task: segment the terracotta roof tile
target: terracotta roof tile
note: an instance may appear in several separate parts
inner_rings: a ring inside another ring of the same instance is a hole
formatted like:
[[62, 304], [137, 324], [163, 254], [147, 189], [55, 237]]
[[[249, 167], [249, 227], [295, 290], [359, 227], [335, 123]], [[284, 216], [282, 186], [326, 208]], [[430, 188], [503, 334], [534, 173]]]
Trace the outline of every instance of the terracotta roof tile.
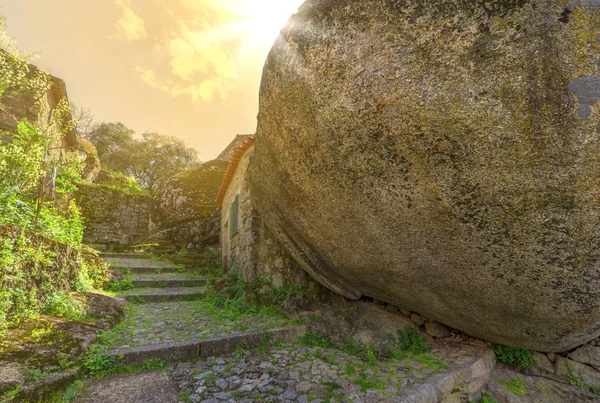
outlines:
[[246, 152], [254, 145], [256, 136], [252, 135], [239, 147], [235, 151], [226, 172], [217, 197], [217, 205], [221, 209], [224, 196], [229, 186], [241, 159]]

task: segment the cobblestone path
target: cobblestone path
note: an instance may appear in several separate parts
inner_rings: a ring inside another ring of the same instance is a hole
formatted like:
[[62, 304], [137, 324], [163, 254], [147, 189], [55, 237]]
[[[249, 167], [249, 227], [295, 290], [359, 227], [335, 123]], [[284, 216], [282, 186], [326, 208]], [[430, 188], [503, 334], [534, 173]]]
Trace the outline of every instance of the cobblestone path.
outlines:
[[[87, 380], [82, 394], [75, 402], [123, 403], [132, 402], [159, 403], [168, 402], [197, 403], [242, 402], [247, 403], [260, 401], [271, 402], [434, 402], [457, 391], [457, 398], [469, 395], [470, 388], [475, 391], [483, 385], [493, 364], [493, 359], [488, 350], [474, 347], [437, 345], [431, 352], [399, 358], [381, 358], [372, 351], [334, 348], [311, 335], [301, 338], [304, 329], [268, 309], [241, 314], [231, 309], [221, 309], [204, 296], [211, 280], [186, 273], [171, 265], [146, 259], [137, 255], [106, 257], [115, 264], [131, 269], [134, 288], [120, 294], [131, 301], [128, 317], [110, 335], [110, 350], [127, 364], [140, 364], [146, 360], [161, 359], [168, 363], [166, 369]], [[157, 282], [164, 286], [168, 281], [178, 281], [179, 287], [151, 287]], [[205, 281], [204, 286], [198, 287], [198, 281]]]

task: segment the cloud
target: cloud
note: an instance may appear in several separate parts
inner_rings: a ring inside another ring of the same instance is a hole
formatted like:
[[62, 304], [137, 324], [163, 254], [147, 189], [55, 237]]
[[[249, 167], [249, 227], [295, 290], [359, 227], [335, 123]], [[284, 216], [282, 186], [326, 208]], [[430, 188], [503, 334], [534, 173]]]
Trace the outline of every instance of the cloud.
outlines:
[[115, 4], [121, 8], [123, 12], [123, 17], [114, 25], [117, 27], [119, 34], [113, 38], [129, 41], [137, 41], [142, 40], [148, 37], [145, 27], [145, 20], [133, 11], [130, 7], [130, 0], [115, 0]]
[[[298, 3], [302, 0], [261, 0], [251, 5], [245, 0], [113, 0], [124, 11], [124, 17], [118, 24], [123, 37], [130, 41], [150, 37], [142, 44], [151, 48], [151, 55], [144, 60], [136, 61], [136, 70], [144, 83], [173, 97], [188, 97], [195, 103], [207, 103], [216, 100], [226, 101], [235, 90], [248, 83], [248, 74], [255, 75], [262, 65], [277, 31], [268, 29], [283, 24], [286, 20], [272, 17], [280, 14], [280, 1], [288, 5]], [[141, 16], [136, 15], [131, 10], [135, 4]]]
[[226, 79], [237, 79], [237, 73], [235, 63], [230, 53], [224, 48], [222, 44], [214, 40], [210, 35], [203, 32], [189, 32], [183, 37], [173, 39], [170, 44], [170, 48], [172, 59], [170, 63], [173, 74], [187, 81], [191, 81], [197, 73], [211, 73], [218, 77]]
[[151, 87], [158, 89], [164, 92], [170, 92], [170, 86], [166, 83], [158, 79], [158, 78], [154, 70], [147, 68], [138, 66], [135, 70], [139, 73], [142, 80]]
[[195, 102], [199, 103], [204, 102], [210, 102], [217, 98], [222, 100], [226, 100], [231, 89], [231, 84], [226, 80], [220, 77], [212, 77], [204, 80], [197, 84], [187, 85], [175, 84], [168, 80], [163, 80], [159, 79], [155, 71], [148, 68], [137, 66], [136, 70], [140, 75], [141, 79], [149, 86], [168, 94], [173, 97], [188, 96]]

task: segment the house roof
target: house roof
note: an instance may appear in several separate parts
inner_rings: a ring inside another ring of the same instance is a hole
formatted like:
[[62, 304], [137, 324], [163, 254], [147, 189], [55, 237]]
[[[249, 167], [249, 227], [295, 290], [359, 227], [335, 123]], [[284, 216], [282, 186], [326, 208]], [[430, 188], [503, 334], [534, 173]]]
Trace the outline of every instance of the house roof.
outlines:
[[247, 151], [254, 145], [256, 136], [252, 135], [245, 141], [236, 149], [230, 162], [226, 172], [217, 197], [217, 205], [221, 209], [224, 196], [232, 180], [241, 159]]

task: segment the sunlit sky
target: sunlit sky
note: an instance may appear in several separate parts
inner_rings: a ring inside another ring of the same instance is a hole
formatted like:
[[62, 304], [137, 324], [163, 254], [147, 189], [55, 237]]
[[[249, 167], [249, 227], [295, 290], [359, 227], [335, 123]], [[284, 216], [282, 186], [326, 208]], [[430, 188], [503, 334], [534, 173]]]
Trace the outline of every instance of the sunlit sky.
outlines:
[[66, 81], [70, 102], [90, 108], [98, 122], [121, 122], [139, 133], [149, 131], [175, 135], [197, 149], [203, 161], [213, 159], [238, 133], [254, 133], [258, 108], [258, 93], [263, 65], [269, 50], [288, 17], [297, 10], [303, 0], [1, 0], [0, 13], [6, 17], [9, 34], [16, 39], [22, 51], [39, 51], [39, 57], [34, 63]]

